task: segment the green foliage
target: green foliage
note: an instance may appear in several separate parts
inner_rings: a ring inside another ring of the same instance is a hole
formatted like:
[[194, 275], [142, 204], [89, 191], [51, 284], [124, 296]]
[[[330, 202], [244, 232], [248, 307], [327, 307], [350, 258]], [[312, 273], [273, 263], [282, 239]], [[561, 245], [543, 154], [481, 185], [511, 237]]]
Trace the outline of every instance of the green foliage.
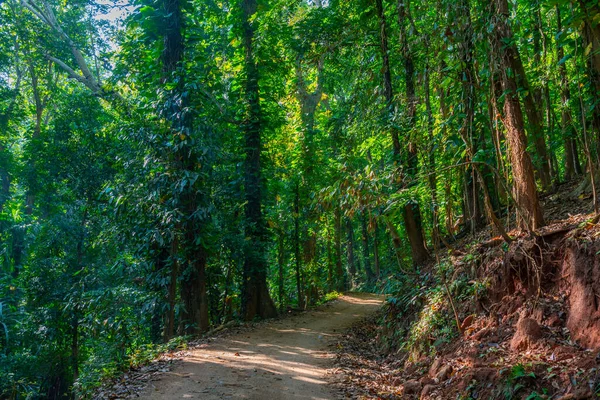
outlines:
[[334, 291], [327, 293], [323, 298], [323, 303], [326, 303], [335, 300], [343, 295], [344, 294], [336, 291]]
[[407, 338], [403, 345], [404, 349], [410, 352], [412, 361], [416, 360], [423, 354], [434, 354], [437, 347], [450, 342], [452, 338], [457, 336], [456, 328], [453, 324], [451, 313], [447, 306], [447, 299], [445, 294], [441, 288], [436, 288], [425, 293], [426, 300], [416, 321], [412, 325], [408, 333]]
[[[536, 375], [532, 372], [527, 372], [525, 367], [521, 364], [517, 364], [512, 366], [508, 372], [504, 386], [503, 392], [505, 399], [512, 399], [516, 397], [518, 392], [525, 388], [528, 380], [535, 379]], [[531, 399], [536, 399], [541, 397], [535, 392], [533, 392], [526, 398]]]
[[[39, 0], [0, 2], [0, 398], [89, 396], [102, 380], [184, 342], [183, 335], [209, 328], [190, 318], [199, 302], [206, 301], [206, 326], [244, 317], [250, 297], [242, 293], [249, 273], [265, 283], [278, 308], [312, 305], [335, 298], [348, 289], [390, 293], [386, 322], [393, 346], [417, 353], [430, 353], [457, 334], [446, 292], [459, 301], [484, 296], [488, 286], [444, 261], [431, 270], [415, 264], [410, 232], [420, 232], [430, 253], [485, 224], [483, 190], [473, 165], [477, 165], [497, 215], [511, 206], [512, 165], [502, 120], [508, 92], [498, 85], [499, 70], [515, 77], [521, 72], [500, 65], [494, 49], [495, 17], [488, 6], [478, 2], [427, 1], [411, 4], [404, 27], [395, 3], [383, 1], [383, 16], [371, 2], [262, 0], [248, 19], [239, 0], [174, 2], [135, 0], [120, 22], [106, 17], [119, 10], [106, 2]], [[598, 130], [598, 72], [592, 70], [598, 50], [582, 28], [598, 21], [594, 4], [510, 2], [509, 24], [515, 34], [501, 42], [519, 50], [528, 83], [516, 88], [521, 101], [531, 94], [544, 117], [543, 132], [555, 181], [568, 175], [568, 150], [597, 159], [597, 146], [581, 134]], [[530, 152], [538, 173], [544, 161], [530, 136]], [[407, 204], [419, 205], [414, 228], [405, 214]], [[413, 110], [408, 87], [412, 81], [416, 102]], [[255, 194], [256, 208], [248, 208], [248, 193]], [[382, 54], [382, 34], [387, 34], [388, 52]], [[389, 65], [389, 82], [383, 82], [386, 61]], [[258, 129], [250, 142], [247, 133], [250, 126]], [[399, 137], [399, 149], [393, 149], [393, 132]], [[524, 128], [531, 137], [529, 114]], [[258, 150], [261, 160], [247, 161]], [[477, 261], [474, 253], [465, 256], [467, 262]], [[514, 387], [526, 378], [514, 377]]]

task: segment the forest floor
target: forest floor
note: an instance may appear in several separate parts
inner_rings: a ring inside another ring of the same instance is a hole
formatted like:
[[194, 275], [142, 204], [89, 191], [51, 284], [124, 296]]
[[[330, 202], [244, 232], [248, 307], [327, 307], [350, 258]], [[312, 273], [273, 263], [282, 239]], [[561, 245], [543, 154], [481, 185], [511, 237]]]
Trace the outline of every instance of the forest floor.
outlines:
[[[443, 285], [433, 282], [418, 289], [416, 305], [404, 310], [390, 303], [378, 313], [360, 322], [344, 334], [338, 345], [337, 368], [332, 369], [333, 379], [348, 399], [480, 399], [567, 400], [600, 398], [600, 223], [591, 211], [590, 195], [573, 196], [575, 185], [563, 185], [557, 192], [542, 199], [548, 225], [533, 236], [516, 231], [509, 232], [515, 240], [509, 245], [487, 231], [459, 242], [441, 262], [452, 265], [450, 287], [469, 286], [481, 281], [488, 290], [478, 296], [460, 296], [458, 291], [452, 294], [462, 332], [457, 334], [451, 308]], [[411, 344], [408, 337], [415, 328], [424, 330], [417, 342]], [[441, 301], [431, 302], [431, 293], [442, 293]], [[446, 331], [428, 321], [445, 321]]]
[[331, 399], [339, 396], [328, 384], [327, 373], [335, 357], [334, 347], [343, 332], [356, 322], [376, 312], [383, 304], [383, 296], [360, 293], [351, 293], [343, 296], [316, 309], [285, 318], [263, 322], [251, 329], [234, 332], [201, 344], [179, 355], [178, 360], [169, 368], [164, 368], [145, 375], [151, 375], [142, 391], [128, 390], [128, 395], [106, 394], [104, 398], [136, 397], [146, 399], [242, 399], [272, 400], [281, 399]]

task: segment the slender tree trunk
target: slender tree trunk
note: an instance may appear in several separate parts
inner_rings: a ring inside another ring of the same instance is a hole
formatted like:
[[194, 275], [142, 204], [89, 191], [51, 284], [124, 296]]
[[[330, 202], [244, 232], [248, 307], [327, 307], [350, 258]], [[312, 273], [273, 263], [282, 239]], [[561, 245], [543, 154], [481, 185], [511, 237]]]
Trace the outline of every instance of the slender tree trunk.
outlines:
[[285, 236], [283, 230], [279, 230], [278, 233], [278, 284], [279, 302], [279, 306], [282, 313], [285, 308], [285, 292], [284, 279], [285, 257]]
[[[160, 258], [157, 262], [161, 269], [169, 267], [169, 279], [167, 299], [168, 309], [166, 312], [163, 338], [166, 343], [175, 336], [175, 319], [176, 315], [175, 311], [176, 307], [177, 282], [179, 274], [179, 270], [178, 268], [179, 264], [177, 258], [174, 256], [169, 259], [169, 254], [163, 250], [159, 256]], [[172, 237], [171, 246], [172, 246], [170, 254], [175, 255], [177, 251], [177, 240]]]
[[[78, 314], [76, 311], [73, 316], [72, 327], [71, 325], [72, 331], [71, 353], [72, 361], [72, 371], [73, 383], [76, 383], [79, 377], [79, 323]], [[76, 399], [77, 397], [74, 391], [72, 393], [72, 398]]]
[[[407, 113], [408, 131], [406, 134], [408, 143], [407, 150], [407, 157], [406, 166], [407, 174], [412, 178], [416, 177], [418, 166], [417, 147], [411, 137], [416, 128], [417, 106], [417, 102], [414, 77], [415, 70], [412, 50], [409, 45], [407, 30], [406, 28], [409, 10], [409, 5], [408, 0], [398, 0], [398, 17], [401, 35], [400, 40], [402, 56], [404, 61], [404, 66], [406, 89]], [[429, 258], [429, 254], [427, 250], [423, 233], [422, 218], [419, 204], [414, 200], [410, 200], [404, 207], [403, 213], [406, 229], [412, 251], [413, 265], [423, 265]]]
[[[573, 123], [570, 105], [571, 93], [570, 94], [569, 83], [567, 72], [566, 63], [563, 61], [558, 65], [560, 77], [561, 97], [561, 122], [563, 135], [563, 142], [565, 150], [565, 180], [568, 181], [572, 179], [577, 175], [582, 175], [582, 170], [579, 159], [577, 147], [577, 134]], [[558, 34], [562, 34], [562, 23], [560, 11], [560, 6], [556, 4], [556, 13]], [[563, 46], [557, 44], [557, 58], [560, 62], [564, 57], [564, 53]]]
[[[598, 15], [600, 6], [590, 7], [582, 0], [580, 0], [581, 8], [585, 10], [586, 16], [584, 20], [582, 36], [583, 40], [584, 55], [586, 62], [590, 84], [590, 93], [592, 98], [596, 103], [600, 102], [600, 28], [594, 18]], [[596, 139], [590, 143], [590, 151], [595, 148], [596, 158], [595, 163], [600, 164], [600, 107], [595, 106], [591, 111], [592, 115], [591, 124]], [[592, 4], [592, 2], [587, 3]]]
[[[508, 62], [517, 79], [517, 84], [524, 94], [523, 97], [523, 102], [531, 137], [535, 146], [536, 152], [536, 161], [534, 165], [538, 174], [544, 190], [549, 189], [552, 182], [551, 178], [550, 159], [547, 149], [543, 124], [538, 104], [542, 104], [541, 92], [539, 89], [530, 87], [524, 67], [518, 50], [514, 44], [509, 47], [511, 47], [512, 58]], [[534, 57], [536, 64], [540, 64], [540, 39], [539, 30], [534, 28]], [[505, 38], [512, 41], [512, 32], [510, 37]], [[504, 21], [504, 22], [508, 28], [508, 21]]]
[[537, 170], [542, 186], [545, 190], [550, 188], [552, 182], [550, 172], [550, 158], [548, 154], [544, 134], [544, 130], [539, 111], [537, 107], [533, 96], [528, 85], [521, 59], [518, 57], [513, 59], [513, 70], [517, 71], [517, 75], [520, 79], [519, 85], [525, 94], [523, 101], [527, 117], [532, 139], [533, 139], [536, 151], [536, 161]]
[[257, 0], [242, 0], [243, 18], [242, 24], [243, 32], [243, 45], [245, 53], [244, 65], [246, 114], [243, 128], [245, 136], [246, 154], [244, 167], [245, 171], [245, 191], [246, 237], [250, 238], [249, 245], [246, 245], [243, 280], [243, 315], [246, 320], [251, 320], [256, 316], [263, 318], [268, 318], [276, 316], [277, 310], [270, 296], [267, 285], [266, 238], [266, 228], [263, 216], [262, 209], [261, 168], [260, 164], [262, 124], [262, 114], [260, 102], [259, 73], [254, 56], [254, 40], [257, 22], [255, 18], [257, 9]]
[[333, 287], [334, 270], [333, 255], [331, 239], [332, 238], [328, 237], [326, 238], [327, 260], [327, 290], [330, 291]]
[[315, 300], [314, 293], [315, 295], [315, 288], [312, 271], [315, 270], [316, 249], [317, 241], [316, 232], [310, 232], [307, 226], [305, 227], [304, 238], [302, 245], [303, 251], [303, 263], [306, 267], [307, 272], [304, 277], [303, 284], [304, 282], [304, 287], [305, 305], [308, 306], [313, 305]]
[[507, 0], [494, 0], [496, 20], [494, 36], [492, 42], [492, 46], [499, 60], [502, 89], [505, 94], [503, 123], [506, 129], [514, 180], [514, 194], [518, 211], [518, 224], [523, 229], [534, 230], [544, 225], [543, 217], [536, 189], [532, 163], [527, 150], [527, 141], [524, 126], [524, 122], [517, 91], [518, 87], [514, 75], [509, 72], [514, 69], [513, 61], [518, 55], [514, 46], [505, 43], [511, 43], [512, 33], [507, 23], [508, 15], [508, 5]]
[[379, 226], [376, 220], [375, 223], [373, 236], [374, 240], [373, 242], [374, 264], [374, 270], [375, 278], [378, 282], [380, 280], [381, 270], [380, 266], [379, 243], [379, 239], [378, 235], [379, 231]]
[[[206, 249], [197, 241], [201, 233], [200, 227], [203, 221], [198, 221], [195, 216], [199, 205], [195, 187], [187, 187], [181, 195], [182, 209], [186, 217], [185, 221], [178, 228], [184, 231], [180, 244], [173, 236], [171, 246], [171, 271], [168, 297], [170, 310], [166, 328], [166, 338], [172, 334], [174, 329], [174, 293], [176, 286], [176, 278], [181, 272], [183, 279], [180, 288], [183, 306], [180, 323], [181, 331], [188, 334], [197, 334], [209, 328], [208, 303], [206, 291], [205, 272], [207, 257]], [[183, 32], [185, 28], [183, 10], [185, 4], [179, 0], [163, 0], [162, 4], [164, 9], [166, 30], [163, 39], [162, 65], [163, 83], [170, 82], [176, 77], [176, 85], [168, 94], [169, 99], [161, 112], [171, 123], [171, 127], [182, 139], [181, 147], [175, 152], [173, 161], [178, 172], [182, 175], [195, 173], [197, 159], [190, 145], [192, 124], [190, 114], [186, 110], [188, 103], [187, 97], [181, 95], [185, 87], [185, 73], [181, 70], [184, 61], [185, 45]], [[185, 257], [185, 267], [180, 270], [176, 260], [179, 253]]]
[[[451, 180], [452, 169], [445, 172], [444, 187], [444, 191], [445, 205], [444, 209], [445, 213], [445, 219], [444, 223], [446, 230], [450, 235], [454, 235], [454, 220], [453, 215], [454, 201], [453, 201]], [[436, 90], [438, 94], [439, 102], [440, 106], [439, 111], [441, 115], [442, 121], [447, 121], [448, 115], [445, 98], [446, 98], [444, 91], [440, 85], [436, 85]], [[447, 130], [445, 124], [442, 127], [442, 136], [443, 140], [447, 140]], [[441, 61], [440, 70], [443, 71], [445, 67], [445, 62]]]
[[[462, 22], [459, 25], [460, 38], [459, 54], [463, 68], [460, 74], [462, 81], [463, 94], [464, 122], [459, 132], [466, 146], [465, 162], [471, 163], [478, 149], [485, 151], [485, 139], [482, 132], [477, 136], [473, 134], [473, 128], [475, 124], [476, 84], [473, 62], [474, 56], [473, 32], [471, 24], [471, 13], [469, 0], [462, 0], [457, 9], [457, 19]], [[482, 210], [485, 209], [488, 219], [506, 239], [510, 240], [493, 212], [493, 202], [490, 196], [485, 176], [477, 165], [468, 165], [465, 169], [465, 205], [466, 211], [465, 215], [470, 221], [472, 235], [483, 225]], [[480, 204], [483, 197], [483, 206]]]
[[[41, 134], [42, 118], [44, 110], [44, 106], [40, 92], [38, 76], [36, 72], [32, 61], [30, 60], [29, 65], [29, 69], [31, 80], [31, 85], [34, 99], [35, 111], [35, 123], [32, 138], [33, 141], [38, 140]], [[25, 206], [25, 211], [26, 215], [32, 215], [35, 202], [36, 186], [38, 186], [38, 182], [34, 182], [27, 188]], [[30, 167], [35, 168], [37, 157], [33, 157], [30, 161]]]
[[347, 258], [348, 268], [351, 279], [350, 287], [354, 286], [354, 280], [356, 276], [357, 269], [356, 268], [354, 252], [354, 231], [352, 221], [348, 218], [346, 222], [347, 228]]
[[427, 127], [429, 142], [429, 167], [428, 165], [429, 173], [428, 182], [431, 193], [432, 209], [432, 228], [433, 232], [432, 237], [432, 241], [437, 249], [439, 240], [439, 208], [437, 192], [437, 176], [435, 162], [435, 153], [434, 120], [430, 96], [430, 69], [428, 64], [425, 69], [424, 83], [425, 89], [425, 101], [427, 117]]
[[375, 277], [372, 270], [371, 265], [369, 243], [368, 222], [367, 213], [363, 210], [361, 218], [362, 241], [363, 243], [363, 252], [364, 264], [367, 282], [372, 283]]
[[[539, 89], [541, 97], [543, 92], [543, 101], [535, 101], [539, 104], [544, 104], [545, 116], [545, 124], [548, 133], [547, 137], [549, 137], [549, 133], [554, 131], [555, 116], [554, 116], [551, 97], [548, 72], [547, 68], [544, 67], [542, 79], [543, 84]], [[535, 64], [544, 66], [548, 65], [548, 58], [550, 41], [548, 40], [548, 36], [544, 29], [541, 11], [541, 1], [535, 2], [535, 29], [539, 36], [541, 44], [541, 51], [540, 64]], [[550, 177], [554, 185], [560, 183], [560, 179], [556, 155], [556, 151], [550, 146], [548, 146], [549, 159], [547, 162], [549, 166]]]
[[[299, 53], [296, 58], [295, 75], [296, 73], [296, 97], [300, 105], [300, 114], [304, 133], [302, 144], [303, 148], [302, 157], [302, 172], [303, 176], [301, 188], [301, 199], [308, 199], [308, 193], [311, 192], [315, 182], [315, 167], [317, 163], [315, 159], [316, 150], [315, 133], [315, 116], [317, 108], [322, 98], [323, 92], [322, 88], [324, 61], [324, 56], [320, 57], [317, 63], [317, 70], [316, 89], [312, 92], [308, 92], [308, 87], [302, 67], [304, 59], [304, 53]], [[305, 240], [303, 244], [304, 254], [304, 263], [309, 269], [314, 262], [316, 255], [316, 234], [310, 232], [309, 227], [318, 223], [318, 216], [311, 208], [306, 213], [305, 217], [303, 218], [305, 231]], [[311, 284], [306, 284], [305, 293], [308, 304], [312, 304], [314, 291]]]
[[[583, 144], [583, 148], [587, 163], [587, 169], [589, 174], [589, 178], [592, 191], [593, 204], [595, 213], [600, 214], [600, 205], [598, 201], [597, 183], [595, 170], [597, 165], [592, 156], [591, 144], [588, 133], [587, 118], [587, 108], [583, 98], [581, 84], [577, 87], [579, 101], [581, 120]], [[575, 44], [575, 51], [574, 56], [577, 63], [578, 53], [579, 55], [579, 47], [576, 41]], [[595, 119], [594, 111], [592, 118], [592, 126], [595, 126]], [[588, 68], [590, 68], [591, 61], [588, 59]], [[581, 82], [579, 78], [579, 74], [578, 75], [576, 81]], [[593, 96], [598, 94], [596, 91]], [[596, 156], [599, 156], [598, 151]], [[584, 39], [584, 45], [586, 42]], [[591, 79], [593, 80], [593, 75]]]
[[[386, 118], [390, 118], [394, 110], [393, 95], [393, 91], [389, 55], [389, 50], [386, 19], [385, 17], [382, 0], [375, 0], [376, 8], [380, 30], [380, 50], [383, 64], [382, 71], [383, 75], [384, 95], [386, 100], [387, 112]], [[400, 162], [399, 157], [401, 152], [401, 148], [398, 131], [395, 127], [391, 127], [391, 135], [395, 159], [393, 161], [397, 163]]]
[[[408, 202], [404, 207], [403, 215], [412, 252], [413, 264], [418, 265], [423, 264], [429, 257], [425, 244], [422, 230], [420, 209], [418, 203], [412, 202]], [[390, 118], [394, 107], [393, 92], [389, 59], [389, 51], [386, 20], [384, 12], [382, 0], [375, 0], [377, 13], [380, 27], [380, 46], [383, 62], [383, 73], [384, 93], [388, 110], [388, 118]], [[411, 129], [414, 125], [416, 114], [416, 100], [414, 90], [414, 66], [412, 62], [412, 57], [405, 57], [405, 66], [407, 82], [407, 100], [409, 104], [409, 119]], [[417, 166], [416, 147], [413, 143], [409, 143], [407, 155], [406, 167], [410, 174], [415, 175]], [[392, 128], [391, 133], [395, 163], [399, 163], [402, 149], [400, 143], [398, 131], [396, 128]]]
[[335, 208], [334, 214], [335, 228], [334, 239], [335, 243], [334, 247], [335, 253], [335, 272], [336, 290], [341, 291], [345, 290], [345, 283], [342, 259], [342, 231], [341, 210], [339, 204]]
[[304, 300], [302, 288], [302, 277], [301, 272], [302, 268], [302, 264], [300, 252], [300, 232], [299, 221], [300, 217], [299, 198], [300, 197], [299, 190], [299, 184], [300, 183], [296, 182], [295, 190], [294, 205], [294, 248], [296, 280], [296, 284], [298, 304], [298, 308], [303, 309], [305, 305]]
[[464, 170], [464, 210], [465, 220], [470, 226], [471, 234], [473, 234], [484, 225], [480, 193], [481, 192], [474, 168], [468, 164], [472, 161], [472, 157], [477, 151], [473, 133], [473, 128], [475, 124], [475, 103], [476, 99], [475, 84], [475, 75], [473, 65], [474, 54], [473, 45], [473, 30], [471, 22], [471, 12], [469, 0], [462, 0], [457, 4], [456, 13], [456, 18], [458, 22], [458, 50], [462, 68], [459, 72], [459, 77], [462, 87], [462, 110], [465, 116], [459, 132], [467, 148], [464, 160], [466, 164]]

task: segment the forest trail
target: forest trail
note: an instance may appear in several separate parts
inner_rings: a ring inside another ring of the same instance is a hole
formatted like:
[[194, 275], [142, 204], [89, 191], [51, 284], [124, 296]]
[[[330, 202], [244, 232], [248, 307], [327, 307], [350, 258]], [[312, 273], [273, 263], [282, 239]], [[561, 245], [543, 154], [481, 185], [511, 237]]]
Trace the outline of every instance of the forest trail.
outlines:
[[364, 317], [374, 312], [382, 305], [383, 296], [360, 293], [351, 293], [343, 296], [327, 306], [292, 317], [271, 322], [252, 331], [217, 339], [194, 350], [172, 371], [161, 376], [159, 380], [152, 382], [140, 396], [145, 399], [248, 399], [265, 400], [288, 399], [311, 399], [320, 400], [333, 399], [337, 396], [327, 384], [325, 376], [334, 355], [327, 347], [347, 328]]

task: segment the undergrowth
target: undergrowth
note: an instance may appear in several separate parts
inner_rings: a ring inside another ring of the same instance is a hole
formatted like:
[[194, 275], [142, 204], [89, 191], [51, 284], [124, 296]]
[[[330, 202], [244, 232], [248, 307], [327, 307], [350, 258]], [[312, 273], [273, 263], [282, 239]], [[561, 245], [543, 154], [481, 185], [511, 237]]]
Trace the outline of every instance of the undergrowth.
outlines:
[[97, 368], [91, 369], [82, 374], [75, 385], [74, 390], [81, 398], [90, 398], [94, 392], [104, 381], [111, 380], [121, 375], [125, 371], [132, 368], [138, 368], [148, 364], [164, 353], [186, 349], [188, 341], [193, 338], [190, 336], [180, 336], [172, 339], [167, 343], [157, 344], [148, 343], [137, 347], [127, 355], [127, 357], [121, 361], [115, 359], [108, 363], [98, 360]]
[[397, 275], [390, 278], [382, 285], [381, 290], [389, 295], [382, 323], [385, 331], [381, 338], [383, 347], [389, 350], [400, 350], [406, 353], [409, 361], [416, 361], [423, 356], [434, 356], [438, 348], [450, 342], [459, 335], [457, 323], [453, 308], [471, 299], [484, 297], [489, 285], [487, 281], [475, 280], [467, 266], [476, 261], [476, 255], [467, 255], [461, 265], [455, 266], [447, 259], [442, 260], [427, 271], [417, 271], [412, 275]]

